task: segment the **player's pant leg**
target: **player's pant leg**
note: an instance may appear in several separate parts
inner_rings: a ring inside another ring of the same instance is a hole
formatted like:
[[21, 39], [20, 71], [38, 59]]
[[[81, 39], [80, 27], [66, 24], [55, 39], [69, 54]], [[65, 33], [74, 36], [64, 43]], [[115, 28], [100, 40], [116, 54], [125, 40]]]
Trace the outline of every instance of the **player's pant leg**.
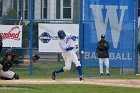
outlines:
[[71, 58], [72, 62], [77, 66], [75, 67], [81, 66], [81, 65], [80, 61], [79, 61], [77, 56], [75, 52], [73, 51], [71, 55]]
[[2, 70], [2, 65], [0, 63], [0, 70]]
[[80, 77], [82, 77], [82, 68], [83, 67], [80, 66], [76, 67], [76, 68]]
[[65, 56], [65, 60], [64, 58], [65, 63], [65, 67], [64, 67], [60, 69], [55, 71], [56, 74], [57, 72], [57, 74], [62, 72], [69, 71], [71, 67], [71, 62], [70, 58]]
[[[63, 66], [62, 68], [61, 68], [57, 70], [55, 70], [55, 74], [56, 72], [57, 74], [63, 72], [64, 72]], [[63, 58], [66, 65], [66, 57], [64, 53], [62, 53]]]
[[103, 73], [103, 58], [99, 58], [99, 64], [100, 74]]
[[0, 77], [2, 77], [1, 71], [2, 69], [2, 65], [0, 63]]
[[106, 74], [109, 73], [109, 58], [105, 58], [104, 63], [105, 61], [106, 70]]
[[61, 68], [55, 71], [56, 74], [57, 72], [57, 74], [65, 71], [63, 70], [65, 69]]
[[9, 71], [5, 71], [1, 70], [1, 74], [3, 78], [13, 79], [13, 78], [15, 74], [15, 72], [11, 71], [7, 70]]
[[65, 73], [65, 71], [69, 71], [71, 68], [72, 63], [71, 56], [68, 55], [65, 60], [65, 67], [63, 67], [64, 71]]
[[72, 57], [72, 61], [76, 66], [76, 68], [78, 72], [79, 76], [82, 76], [82, 68], [79, 60], [78, 59], [77, 55], [74, 53], [73, 53]]

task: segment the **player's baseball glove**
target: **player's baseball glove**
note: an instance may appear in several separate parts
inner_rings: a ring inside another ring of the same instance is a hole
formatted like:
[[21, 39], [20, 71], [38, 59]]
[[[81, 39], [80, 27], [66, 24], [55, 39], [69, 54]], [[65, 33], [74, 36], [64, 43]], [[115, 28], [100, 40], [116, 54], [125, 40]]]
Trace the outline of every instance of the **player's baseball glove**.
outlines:
[[34, 63], [41, 58], [40, 57], [40, 56], [36, 54], [37, 55], [33, 55], [33, 59], [32, 57], [33, 60], [33, 64]]

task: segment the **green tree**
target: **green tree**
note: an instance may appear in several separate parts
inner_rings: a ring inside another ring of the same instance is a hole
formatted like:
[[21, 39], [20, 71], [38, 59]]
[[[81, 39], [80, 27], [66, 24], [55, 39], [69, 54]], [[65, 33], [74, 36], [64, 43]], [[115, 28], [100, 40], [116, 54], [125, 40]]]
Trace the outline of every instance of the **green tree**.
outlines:
[[[2, 22], [1, 22], [3, 25], [15, 25], [15, 24], [18, 24], [19, 22], [18, 20], [12, 20], [13, 19], [17, 18], [17, 13], [16, 10], [12, 8], [10, 8], [7, 10], [7, 13], [3, 16], [3, 19], [5, 19], [5, 20], [2, 20]], [[9, 19], [7, 20], [7, 19]], [[10, 20], [11, 19], [11, 20]]]

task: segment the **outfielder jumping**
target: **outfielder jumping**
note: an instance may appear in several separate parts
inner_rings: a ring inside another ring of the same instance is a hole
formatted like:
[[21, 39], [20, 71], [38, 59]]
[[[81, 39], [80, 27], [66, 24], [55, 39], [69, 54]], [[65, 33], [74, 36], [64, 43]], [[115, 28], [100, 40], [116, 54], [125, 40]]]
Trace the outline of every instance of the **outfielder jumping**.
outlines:
[[[72, 61], [76, 66], [76, 68], [78, 72], [80, 81], [83, 80], [82, 74], [82, 70], [81, 65], [79, 60], [78, 62], [78, 58], [74, 50], [72, 49], [77, 49], [78, 47], [78, 43], [76, 41], [76, 36], [74, 36], [70, 34], [66, 33], [62, 30], [59, 30], [57, 34], [58, 34], [59, 40], [60, 38], [59, 44], [62, 50], [62, 55], [65, 62], [65, 67], [62, 67], [61, 69], [53, 71], [52, 74], [52, 80], [55, 80], [56, 78], [56, 74], [67, 71], [69, 71], [71, 68]], [[73, 45], [70, 43], [74, 42], [75, 44], [75, 46], [71, 46]]]

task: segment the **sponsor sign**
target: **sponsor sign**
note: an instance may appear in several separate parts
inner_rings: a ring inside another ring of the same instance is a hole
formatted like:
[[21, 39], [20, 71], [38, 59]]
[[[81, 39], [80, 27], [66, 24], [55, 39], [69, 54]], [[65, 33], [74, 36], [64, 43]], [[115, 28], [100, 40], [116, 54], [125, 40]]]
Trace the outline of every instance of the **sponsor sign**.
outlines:
[[2, 35], [3, 39], [3, 47], [21, 47], [22, 45], [22, 26], [18, 25], [19, 26], [15, 25], [0, 25], [0, 34]]
[[61, 52], [62, 50], [60, 49], [59, 42], [58, 44], [59, 39], [57, 35], [57, 33], [59, 30], [63, 30], [67, 33], [70, 33], [78, 37], [79, 35], [79, 24], [46, 24], [40, 23], [39, 26], [39, 52]]

